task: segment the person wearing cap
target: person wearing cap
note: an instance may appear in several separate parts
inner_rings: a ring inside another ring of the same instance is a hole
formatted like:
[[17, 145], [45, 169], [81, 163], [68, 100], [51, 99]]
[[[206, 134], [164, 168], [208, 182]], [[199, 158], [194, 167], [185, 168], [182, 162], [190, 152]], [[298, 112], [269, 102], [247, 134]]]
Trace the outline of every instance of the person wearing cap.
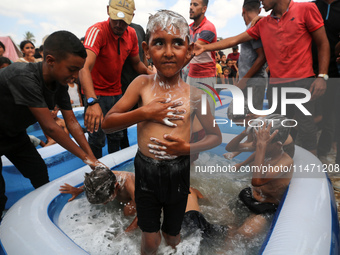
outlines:
[[[262, 44], [261, 39], [256, 40], [252, 40], [241, 44], [241, 51], [239, 59], [238, 67], [239, 73], [239, 81], [237, 86], [243, 90], [245, 97], [247, 97], [247, 87], [251, 87], [253, 94], [253, 105], [255, 109], [262, 110], [265, 91], [265, 87], [267, 82], [267, 77], [268, 77], [265, 66], [266, 60]], [[245, 0], [242, 9], [242, 15], [248, 30], [251, 26], [251, 21], [256, 17], [257, 17], [261, 10], [259, 0]]]
[[[263, 8], [267, 11], [272, 10], [271, 14], [263, 18], [245, 32], [233, 37], [224, 39], [216, 43], [203, 45], [195, 44], [194, 54], [198, 55], [206, 51], [213, 51], [232, 47], [247, 41], [261, 39], [269, 68], [271, 73], [270, 82], [267, 93], [270, 110], [274, 100], [278, 104], [274, 112], [281, 114], [281, 88], [302, 88], [310, 91], [311, 95], [311, 99], [303, 105], [309, 113], [307, 116], [294, 105], [289, 105], [286, 113], [287, 117], [295, 119], [298, 123], [297, 127], [298, 131], [297, 135], [301, 146], [316, 155], [316, 147], [317, 143], [316, 126], [313, 119], [313, 115], [315, 107], [315, 100], [325, 93], [328, 68], [330, 56], [330, 49], [325, 30], [323, 19], [318, 9], [314, 3], [304, 2], [295, 2], [292, 0], [262, 0]], [[316, 80], [312, 65], [313, 65], [311, 46], [313, 40], [316, 44], [318, 49], [319, 74]], [[302, 97], [302, 93], [288, 93], [288, 99], [297, 99]], [[274, 87], [277, 92], [277, 96], [273, 91]]]
[[121, 75], [123, 66], [126, 59], [129, 58], [134, 69], [140, 74], [149, 74], [153, 73], [140, 61], [137, 35], [134, 29], [130, 27], [134, 14], [135, 4], [133, 0], [127, 0], [123, 1], [115, 0], [110, 0], [107, 10], [109, 17], [108, 21], [99, 22], [90, 27], [86, 32], [84, 44], [88, 56], [87, 57], [84, 67], [80, 72], [79, 76], [84, 95], [85, 113], [84, 123], [89, 133], [89, 143], [95, 156], [99, 158], [102, 156], [102, 148], [105, 144], [105, 139], [107, 136], [108, 144], [108, 152], [111, 153], [119, 150], [119, 144], [123, 134], [122, 130], [112, 134], [105, 135], [100, 126], [103, 117], [121, 97], [122, 92], [121, 87]]

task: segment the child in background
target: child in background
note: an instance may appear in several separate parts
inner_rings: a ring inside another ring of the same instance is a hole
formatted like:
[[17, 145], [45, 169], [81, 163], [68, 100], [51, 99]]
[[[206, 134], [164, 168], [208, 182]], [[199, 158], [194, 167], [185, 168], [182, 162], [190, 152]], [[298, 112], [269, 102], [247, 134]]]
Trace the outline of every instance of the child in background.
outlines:
[[[51, 115], [53, 119], [54, 119], [58, 126], [60, 126], [69, 137], [69, 132], [66, 126], [64, 119], [58, 117], [57, 115], [59, 110], [58, 106], [54, 106], [56, 107], [52, 110], [51, 111]], [[46, 139], [47, 139], [46, 144], [45, 146], [49, 146], [55, 144], [57, 142], [44, 132]]]
[[6, 57], [0, 57], [0, 69], [4, 68], [10, 65], [11, 63], [10, 59], [9, 59]]
[[[191, 58], [192, 45], [189, 45], [189, 27], [185, 19], [180, 15], [171, 11], [163, 10], [151, 16], [148, 23], [146, 33], [146, 41], [142, 43], [144, 51], [148, 59], [152, 59], [158, 74], [139, 76], [131, 83], [124, 95], [106, 115], [102, 124], [104, 132], [113, 132], [137, 123], [137, 135], [139, 149], [135, 158], [135, 170], [136, 186], [135, 197], [137, 209], [138, 225], [142, 231], [141, 254], [155, 254], [161, 242], [160, 228], [167, 244], [174, 248], [180, 241], [180, 230], [186, 207], [190, 184], [190, 154], [212, 148], [221, 143], [221, 134], [219, 128], [213, 126], [213, 117], [208, 105], [207, 115], [201, 115], [201, 96], [203, 92], [183, 82], [179, 73]], [[206, 136], [197, 143], [190, 144], [191, 128], [192, 121], [196, 115], [205, 130]], [[135, 110], [129, 111], [137, 102], [140, 107]], [[164, 215], [162, 228], [160, 222], [162, 210]]]
[[69, 88], [68, 91], [71, 101], [72, 107], [78, 107], [83, 106], [80, 93], [79, 94], [78, 84], [74, 82], [70, 83], [68, 83]]
[[16, 62], [31, 63], [32, 63], [41, 62], [34, 57], [35, 51], [35, 47], [32, 41], [28, 40], [25, 40], [20, 43], [20, 48], [23, 54], [23, 57], [17, 59]]
[[233, 77], [231, 77], [231, 72], [232, 72], [231, 68], [226, 66], [227, 67], [223, 67], [223, 73], [225, 84], [233, 84]]

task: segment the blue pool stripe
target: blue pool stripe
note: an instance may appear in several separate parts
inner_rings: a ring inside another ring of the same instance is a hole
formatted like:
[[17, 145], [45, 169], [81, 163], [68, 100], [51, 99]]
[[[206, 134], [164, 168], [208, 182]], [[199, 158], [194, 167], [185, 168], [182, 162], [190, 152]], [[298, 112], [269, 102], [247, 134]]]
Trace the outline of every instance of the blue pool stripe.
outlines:
[[332, 228], [332, 232], [330, 248], [330, 255], [336, 255], [340, 254], [339, 246], [340, 242], [340, 233], [339, 229], [338, 218], [336, 202], [335, 198], [332, 184], [328, 176], [327, 177], [329, 192], [330, 196], [331, 212], [332, 224], [331, 222]]
[[280, 204], [279, 205], [277, 210], [273, 218], [270, 228], [264, 241], [258, 254], [263, 254], [264, 251], [270, 239], [272, 234], [275, 227], [283, 206], [289, 190], [290, 184], [289, 185], [287, 188], [286, 192], [285, 192]]

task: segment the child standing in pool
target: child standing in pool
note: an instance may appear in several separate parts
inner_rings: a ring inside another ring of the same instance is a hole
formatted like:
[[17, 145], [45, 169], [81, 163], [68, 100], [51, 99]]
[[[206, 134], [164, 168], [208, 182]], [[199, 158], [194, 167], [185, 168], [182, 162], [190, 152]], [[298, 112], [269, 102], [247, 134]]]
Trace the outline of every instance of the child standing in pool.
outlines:
[[[135, 198], [137, 209], [138, 225], [142, 231], [141, 254], [155, 254], [161, 241], [160, 228], [167, 244], [174, 247], [179, 243], [181, 224], [184, 216], [189, 190], [190, 164], [190, 153], [194, 153], [214, 147], [221, 143], [221, 134], [218, 127], [213, 127], [213, 117], [208, 108], [206, 116], [201, 115], [201, 91], [183, 82], [180, 76], [181, 70], [191, 58], [192, 45], [189, 45], [189, 28], [185, 19], [180, 15], [171, 11], [162, 10], [149, 18], [146, 34], [146, 42], [143, 42], [143, 48], [148, 59], [152, 59], [157, 71], [156, 75], [142, 75], [136, 78], [130, 85], [125, 94], [107, 114], [102, 124], [102, 128], [106, 132], [116, 131], [137, 123], [138, 143], [139, 148], [135, 160]], [[196, 115], [206, 132], [205, 138], [195, 144], [190, 144], [191, 128], [192, 120]], [[135, 110], [129, 111], [137, 102], [140, 107]], [[160, 221], [162, 209], [164, 214], [164, 219], [161, 227]]]

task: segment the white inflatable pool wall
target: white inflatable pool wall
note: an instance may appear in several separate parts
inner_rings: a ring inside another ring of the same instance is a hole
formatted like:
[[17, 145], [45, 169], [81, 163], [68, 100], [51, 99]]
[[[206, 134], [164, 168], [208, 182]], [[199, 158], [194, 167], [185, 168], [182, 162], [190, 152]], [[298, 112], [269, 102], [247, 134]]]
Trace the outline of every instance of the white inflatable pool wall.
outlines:
[[[296, 172], [291, 182], [287, 194], [278, 211], [272, 225], [272, 229], [268, 234], [267, 238], [263, 245], [260, 253], [268, 255], [324, 255], [328, 254], [337, 255], [339, 251], [339, 226], [333, 192], [326, 174], [316, 172], [307, 174]], [[49, 183], [30, 193], [13, 205], [5, 216], [0, 227], [0, 239], [5, 251], [10, 255], [23, 254], [27, 255], [46, 254], [52, 255], [57, 254], [69, 255], [88, 254], [64, 234], [51, 220], [48, 215], [49, 204], [59, 195], [59, 186], [66, 182], [72, 185], [78, 185], [83, 182], [84, 173], [92, 170], [86, 166]], [[104, 157], [100, 160], [110, 168], [134, 157], [137, 149], [137, 145]], [[296, 147], [296, 155], [294, 159], [297, 166], [301, 164], [322, 164], [319, 160], [311, 154], [303, 149]]]
[[266, 240], [263, 245], [262, 250], [264, 255], [304, 255], [318, 255], [339, 254], [339, 227], [334, 196], [332, 187], [325, 173], [320, 172], [316, 170], [318, 165], [322, 165], [320, 161], [309, 152], [297, 146], [294, 159], [295, 166], [305, 166], [307, 161], [310, 166], [315, 163], [315, 167], [314, 172], [304, 173], [297, 171], [292, 179], [286, 196], [280, 208], [277, 217], [273, 221], [272, 226], [273, 228], [268, 235]]
[[[44, 254], [53, 255], [73, 255], [88, 254], [61, 231], [51, 220], [48, 215], [48, 208], [50, 204], [59, 194], [59, 187], [66, 182], [72, 185], [77, 185], [83, 182], [85, 172], [90, 172], [91, 170], [87, 165], [51, 182], [33, 191], [21, 199], [10, 208], [6, 214], [0, 226], [0, 241], [6, 253], [10, 255], [17, 255], [21, 254], [30, 255]], [[134, 157], [137, 150], [137, 144], [125, 149], [101, 158], [101, 162], [111, 168]]]

